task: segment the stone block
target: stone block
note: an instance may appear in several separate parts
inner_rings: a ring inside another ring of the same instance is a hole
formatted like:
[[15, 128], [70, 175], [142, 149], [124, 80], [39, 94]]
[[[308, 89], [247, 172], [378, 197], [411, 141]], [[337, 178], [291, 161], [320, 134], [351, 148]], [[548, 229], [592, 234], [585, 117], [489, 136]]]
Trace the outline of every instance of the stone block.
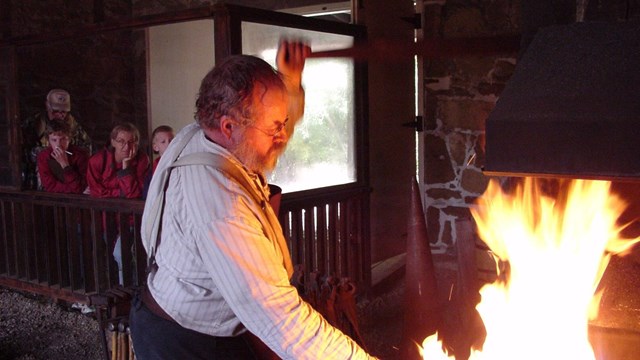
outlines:
[[446, 189], [439, 188], [435, 188], [433, 189], [429, 189], [427, 192], [427, 196], [432, 199], [439, 200], [460, 199], [461, 197], [460, 193], [457, 191]]
[[461, 185], [464, 190], [468, 192], [477, 194], [481, 194], [485, 191], [489, 181], [489, 177], [485, 176], [480, 170], [468, 168], [462, 172]]
[[480, 36], [487, 33], [487, 26], [480, 9], [473, 7], [454, 7], [452, 6], [448, 8], [448, 16], [445, 21], [443, 28], [444, 28], [444, 37]]
[[503, 83], [498, 83], [482, 81], [478, 85], [477, 89], [479, 94], [485, 96], [491, 95], [496, 97], [501, 93], [505, 86], [505, 84]]
[[515, 59], [497, 59], [491, 72], [490, 73], [490, 77], [492, 81], [506, 83], [512, 76], [516, 66]]
[[465, 85], [471, 87], [475, 86], [481, 81], [486, 80], [487, 76], [495, 68], [495, 56], [484, 56], [482, 57], [466, 57], [455, 59], [455, 66], [457, 71], [455, 81], [456, 85]]
[[446, 244], [448, 249], [450, 250], [454, 250], [455, 241], [453, 233], [452, 225], [452, 221], [445, 221], [443, 227], [442, 236], [441, 241], [445, 244]]
[[472, 165], [478, 168], [482, 168], [485, 164], [486, 156], [485, 150], [486, 134], [484, 133], [480, 133], [475, 135], [474, 147], [475, 157], [473, 161], [470, 165]]
[[471, 218], [470, 210], [466, 207], [456, 206], [448, 206], [450, 207], [443, 208], [442, 211], [446, 214], [450, 216], [454, 217], [458, 219], [467, 219]]
[[455, 175], [445, 142], [442, 138], [432, 135], [427, 134], [425, 137], [425, 151], [424, 155], [425, 161], [425, 178], [427, 184], [440, 183], [446, 183], [455, 179]]
[[442, 25], [442, 13], [443, 5], [440, 3], [432, 2], [430, 3], [425, 3], [423, 11], [423, 29], [425, 36], [438, 36], [440, 30]]
[[494, 103], [490, 102], [469, 100], [455, 100], [448, 100], [440, 101], [438, 112], [439, 118], [443, 119], [443, 123], [445, 130], [449, 130], [462, 129], [474, 131], [485, 131], [485, 122], [489, 114], [494, 107]]
[[428, 207], [427, 210], [426, 215], [427, 235], [430, 243], [437, 243], [439, 239], [440, 227], [440, 209], [433, 207]]
[[425, 130], [429, 131], [430, 130], [437, 130], [437, 102], [435, 98], [432, 99], [425, 90], [424, 113]]
[[427, 58], [424, 61], [424, 71], [425, 77], [430, 78], [436, 78], [440, 77], [451, 76], [453, 69], [455, 65], [453, 59]]
[[467, 136], [458, 132], [454, 132], [447, 135], [446, 137], [450, 155], [452, 159], [457, 166], [460, 166], [464, 164], [468, 150], [467, 147]]
[[489, 1], [484, 12], [486, 21], [491, 30], [495, 33], [499, 32], [510, 33], [516, 33], [520, 31], [520, 5], [510, 0]]

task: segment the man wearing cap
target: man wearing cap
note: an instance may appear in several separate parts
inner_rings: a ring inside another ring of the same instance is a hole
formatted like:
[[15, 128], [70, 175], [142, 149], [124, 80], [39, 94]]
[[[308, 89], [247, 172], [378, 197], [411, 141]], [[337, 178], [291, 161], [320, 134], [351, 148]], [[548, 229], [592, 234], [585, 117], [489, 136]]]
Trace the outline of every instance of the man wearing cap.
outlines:
[[71, 108], [70, 97], [69, 93], [65, 90], [61, 89], [52, 89], [47, 95], [45, 103], [46, 108], [46, 112], [41, 112], [28, 119], [24, 122], [22, 127], [23, 143], [23, 187], [26, 189], [37, 189], [39, 188], [36, 170], [36, 160], [38, 153], [48, 146], [48, 139], [45, 133], [46, 126], [55, 121], [62, 121], [66, 122], [71, 131], [70, 143], [74, 145], [85, 148], [91, 154], [91, 140], [87, 133], [82, 128], [70, 112]]

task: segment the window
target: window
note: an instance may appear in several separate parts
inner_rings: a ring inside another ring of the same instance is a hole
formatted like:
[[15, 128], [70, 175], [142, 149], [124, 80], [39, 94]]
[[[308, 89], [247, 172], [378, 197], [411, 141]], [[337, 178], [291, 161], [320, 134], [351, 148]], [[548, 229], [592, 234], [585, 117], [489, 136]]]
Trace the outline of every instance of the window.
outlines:
[[[281, 186], [284, 193], [349, 183], [356, 181], [355, 144], [354, 65], [352, 59], [338, 58], [307, 59], [303, 76], [303, 84], [306, 94], [305, 115], [273, 173], [269, 174], [269, 182]], [[306, 39], [315, 51], [338, 49], [353, 46], [353, 36], [325, 33], [260, 24], [242, 22], [242, 35], [243, 53], [259, 56], [274, 66], [278, 42], [281, 37]]]

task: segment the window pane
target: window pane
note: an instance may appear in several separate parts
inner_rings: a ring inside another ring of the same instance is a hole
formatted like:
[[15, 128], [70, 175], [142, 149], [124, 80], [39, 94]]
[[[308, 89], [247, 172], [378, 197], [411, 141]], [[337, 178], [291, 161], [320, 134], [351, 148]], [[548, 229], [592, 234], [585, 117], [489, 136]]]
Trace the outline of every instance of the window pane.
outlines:
[[[352, 59], [338, 58], [314, 59], [307, 59], [303, 76], [303, 84], [306, 94], [305, 114], [302, 122], [298, 125], [286, 151], [282, 156], [275, 170], [269, 176], [269, 182], [281, 186], [284, 192], [290, 192], [353, 182], [356, 180], [354, 134], [354, 68]], [[274, 66], [278, 42], [282, 37], [307, 39], [314, 51], [337, 49], [353, 46], [353, 37], [348, 36], [244, 22], [242, 26], [243, 53], [259, 56]]]

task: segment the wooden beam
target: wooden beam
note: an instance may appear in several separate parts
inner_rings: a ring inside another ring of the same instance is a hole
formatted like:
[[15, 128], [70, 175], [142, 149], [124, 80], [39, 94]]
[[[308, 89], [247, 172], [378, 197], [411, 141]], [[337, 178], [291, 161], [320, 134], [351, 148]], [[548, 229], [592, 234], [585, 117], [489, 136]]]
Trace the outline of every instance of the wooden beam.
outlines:
[[0, 1], [0, 38], [7, 38], [11, 37], [11, 1]]
[[93, 22], [96, 23], [102, 23], [105, 19], [105, 10], [104, 12], [105, 5], [103, 0], [94, 0], [93, 3]]

